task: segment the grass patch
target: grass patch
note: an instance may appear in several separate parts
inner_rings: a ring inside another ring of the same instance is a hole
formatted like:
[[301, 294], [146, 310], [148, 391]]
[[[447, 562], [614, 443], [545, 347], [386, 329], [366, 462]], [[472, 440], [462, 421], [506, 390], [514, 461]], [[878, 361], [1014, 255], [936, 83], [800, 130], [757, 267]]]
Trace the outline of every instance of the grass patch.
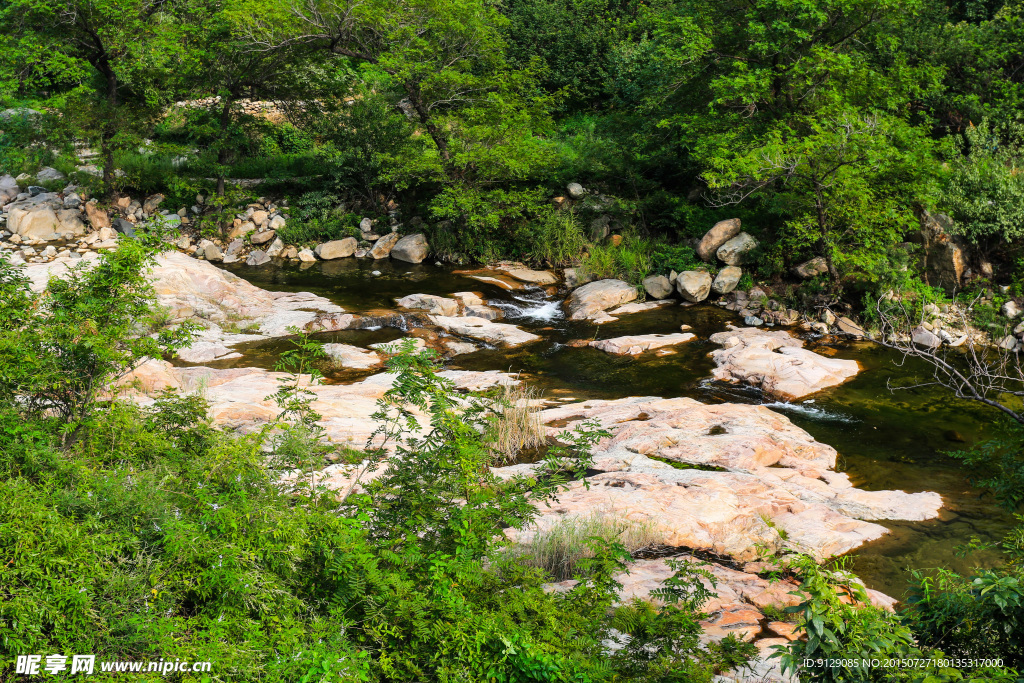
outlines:
[[643, 523], [627, 520], [610, 513], [596, 512], [588, 516], [568, 518], [558, 522], [548, 530], [536, 533], [530, 542], [518, 546], [513, 550], [525, 564], [543, 569], [558, 581], [574, 578], [579, 572], [580, 561], [593, 556], [592, 539], [596, 537], [608, 541], [614, 540], [623, 545], [628, 552], [633, 553], [656, 543], [657, 539], [653, 523]]
[[546, 442], [545, 428], [539, 417], [540, 408], [536, 403], [541, 397], [541, 392], [523, 382], [513, 386], [502, 385], [494, 398], [494, 413], [484, 434], [484, 442], [493, 452], [495, 465], [510, 464], [522, 451], [543, 446]]

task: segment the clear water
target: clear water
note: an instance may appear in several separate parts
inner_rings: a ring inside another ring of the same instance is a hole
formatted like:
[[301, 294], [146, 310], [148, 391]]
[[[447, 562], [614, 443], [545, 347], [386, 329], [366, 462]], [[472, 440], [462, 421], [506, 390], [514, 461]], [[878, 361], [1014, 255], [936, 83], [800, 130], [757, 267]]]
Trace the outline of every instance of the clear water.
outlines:
[[[925, 369], [912, 363], [900, 368], [893, 353], [868, 343], [839, 345], [822, 351], [859, 361], [865, 370], [847, 384], [815, 395], [811, 400], [785, 404], [766, 400], [756, 389], [710, 381], [713, 364], [708, 354], [717, 346], [705, 340], [731, 323], [742, 324], [735, 315], [712, 305], [674, 305], [623, 317], [601, 326], [564, 319], [560, 305], [561, 298], [537, 289], [510, 292], [453, 273], [449, 268], [393, 262], [344, 259], [303, 268], [294, 265], [236, 266], [232, 271], [257, 285], [271, 290], [313, 291], [356, 313], [395, 308], [394, 299], [413, 293], [448, 294], [458, 291], [478, 291], [511, 322], [542, 336], [539, 342], [512, 349], [486, 349], [452, 359], [450, 368], [519, 372], [552, 399], [615, 398], [634, 395], [688, 396], [707, 402], [765, 403], [840, 452], [838, 469], [846, 471], [857, 486], [871, 490], [938, 491], [947, 503], [940, 518], [925, 522], [883, 522], [892, 532], [852, 554], [853, 567], [870, 586], [900, 598], [906, 589], [909, 568], [993, 566], [1000, 558], [994, 551], [958, 557], [954, 549], [976, 536], [989, 541], [1000, 539], [1014, 521], [967, 484], [965, 474], [946, 452], [969, 445], [991, 433], [996, 415], [984, 407], [955, 399], [936, 387], [891, 392], [886, 381], [907, 382]], [[571, 340], [608, 338], [621, 335], [676, 332], [685, 323], [699, 338], [663, 356], [618, 357], [590, 348], [569, 346]], [[222, 365], [272, 367], [287, 340], [273, 340], [246, 345], [243, 358]], [[404, 333], [384, 326], [376, 330], [351, 330], [318, 335], [325, 341], [362, 345], [397, 339]], [[369, 373], [352, 372], [332, 376], [332, 381], [349, 381]]]

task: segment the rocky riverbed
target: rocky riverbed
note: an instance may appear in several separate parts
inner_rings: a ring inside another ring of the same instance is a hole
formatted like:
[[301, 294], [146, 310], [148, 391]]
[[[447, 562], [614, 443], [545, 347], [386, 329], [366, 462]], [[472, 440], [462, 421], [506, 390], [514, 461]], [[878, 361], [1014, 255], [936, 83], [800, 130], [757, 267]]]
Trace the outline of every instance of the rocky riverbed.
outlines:
[[[390, 341], [409, 337], [450, 359], [445, 375], [466, 392], [525, 379], [546, 389], [548, 406], [540, 413], [550, 437], [585, 420], [595, 420], [612, 433], [599, 444], [586, 486], [574, 484], [550, 507], [542, 508], [535, 527], [518, 533], [519, 541], [565, 520], [599, 512], [648, 525], [665, 553], [718, 558], [711, 567], [724, 578], [706, 626], [710, 638], [735, 633], [766, 648], [793, 634], [764, 615], [795, 599], [763, 579], [764, 557], [796, 551], [824, 559], [880, 543], [907, 524], [945, 524], [963, 510], [961, 504], [926, 490], [899, 491], [906, 484], [897, 476], [864, 488], [864, 477], [837, 470], [841, 454], [794, 421], [815, 408], [814, 400], [859, 379], [867, 365], [841, 357], [809, 328], [769, 329], [745, 326], [721, 309], [671, 300], [637, 303], [617, 281], [599, 281], [578, 288], [566, 299], [549, 273], [508, 264], [493, 270], [454, 274], [424, 266], [368, 272], [353, 259], [336, 271], [282, 270], [277, 265], [232, 272], [179, 251], [162, 255], [150, 276], [170, 323], [189, 320], [205, 327], [199, 339], [173, 359], [151, 359], [124, 381], [135, 383], [138, 400], [164, 387], [205, 392], [214, 422], [243, 433], [261, 428], [276, 416], [279, 408], [265, 398], [277, 390], [280, 374], [270, 370], [279, 342], [298, 328], [322, 335], [335, 366], [326, 384], [311, 387], [328, 438], [351, 448], [362, 449], [377, 426], [370, 417], [393, 378], [380, 370]], [[646, 594], [668, 574], [662, 560], [636, 562], [625, 593]], [[372, 474], [355, 464], [325, 466], [318, 480], [343, 492]], [[35, 288], [95, 254], [58, 258], [25, 266]], [[604, 374], [582, 382], [566, 371], [580, 372], [579, 357]], [[496, 469], [500, 476], [529, 475], [531, 464]], [[799, 398], [810, 403], [752, 403]], [[349, 286], [323, 286], [335, 278]], [[880, 605], [892, 600], [874, 593]]]

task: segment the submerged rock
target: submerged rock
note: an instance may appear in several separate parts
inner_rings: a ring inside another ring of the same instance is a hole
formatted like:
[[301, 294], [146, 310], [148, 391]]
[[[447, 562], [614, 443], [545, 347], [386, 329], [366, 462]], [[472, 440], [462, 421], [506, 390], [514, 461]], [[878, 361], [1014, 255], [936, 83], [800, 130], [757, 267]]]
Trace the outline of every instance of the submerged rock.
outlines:
[[803, 348], [804, 342], [783, 331], [770, 332], [752, 328], [733, 328], [710, 336], [710, 341], [725, 346], [711, 354], [718, 366], [714, 372], [715, 379], [745, 382], [761, 388], [766, 394], [785, 400], [800, 398], [846, 381], [860, 372], [857, 361], [825, 357]]

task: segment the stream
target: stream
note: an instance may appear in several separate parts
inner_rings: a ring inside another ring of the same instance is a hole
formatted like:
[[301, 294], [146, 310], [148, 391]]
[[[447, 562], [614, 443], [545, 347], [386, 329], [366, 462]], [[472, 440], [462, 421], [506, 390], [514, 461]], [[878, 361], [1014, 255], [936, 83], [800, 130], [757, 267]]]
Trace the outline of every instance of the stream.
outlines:
[[[541, 341], [511, 349], [484, 349], [449, 360], [451, 369], [516, 371], [550, 398], [619, 398], [629, 396], [689, 397], [705, 402], [764, 403], [840, 453], [836, 469], [848, 473], [854, 485], [869, 490], [937, 491], [946, 503], [939, 518], [922, 522], [880, 522], [892, 532], [850, 554], [851, 567], [870, 586], [895, 597], [904, 598], [911, 569], [943, 567], [964, 571], [1000, 563], [1000, 554], [992, 549], [961, 556], [955, 550], [975, 537], [988, 542], [1000, 540], [1014, 519], [968, 485], [965, 472], [945, 452], [969, 446], [991, 433], [995, 417], [991, 409], [954, 398], [938, 387], [922, 387], [892, 392], [887, 382], [911, 384], [915, 377], [926, 377], [924, 366], [900, 366], [901, 357], [868, 342], [812, 347], [816, 351], [859, 361], [864, 369], [855, 379], [796, 404], [773, 402], [751, 388], [711, 381], [710, 335], [742, 322], [735, 314], [711, 304], [670, 306], [625, 316], [605, 325], [564, 320], [559, 295], [549, 296], [541, 289], [509, 291], [453, 273], [453, 268], [425, 264], [415, 265], [389, 260], [343, 259], [301, 265], [227, 266], [229, 270], [260, 287], [274, 291], [308, 291], [324, 296], [353, 313], [396, 308], [395, 299], [415, 292], [447, 296], [456, 291], [480, 291], [489, 304], [504, 311], [505, 320], [541, 336]], [[699, 339], [677, 347], [671, 355], [614, 356], [589, 347], [568, 347], [569, 340], [610, 338], [622, 335], [677, 332], [683, 323], [690, 326]], [[289, 341], [276, 339], [238, 346], [243, 358], [207, 364], [216, 367], [257, 366], [271, 369]], [[360, 346], [402, 338], [403, 332], [393, 327], [321, 333], [315, 338]], [[352, 381], [368, 374], [348, 372], [327, 381]]]

